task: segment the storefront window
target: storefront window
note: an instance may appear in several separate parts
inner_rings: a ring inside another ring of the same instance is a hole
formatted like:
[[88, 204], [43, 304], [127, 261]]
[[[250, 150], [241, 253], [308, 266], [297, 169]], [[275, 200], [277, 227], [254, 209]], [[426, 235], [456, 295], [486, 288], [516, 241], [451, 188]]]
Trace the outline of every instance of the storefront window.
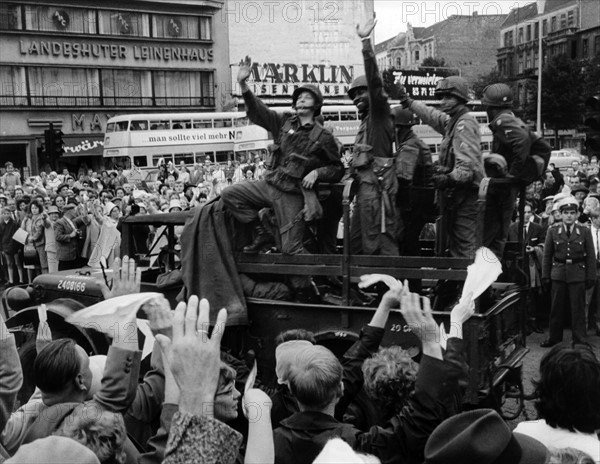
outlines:
[[198, 37], [202, 40], [212, 40], [212, 18], [210, 17], [200, 17], [200, 37]]
[[199, 26], [199, 18], [196, 16], [185, 16], [163, 15], [152, 15], [152, 22], [153, 36], [160, 38], [189, 39], [200, 39]]
[[69, 68], [41, 67], [37, 68], [28, 68], [31, 104], [35, 106], [100, 106], [100, 93], [99, 74], [97, 69]]
[[102, 86], [103, 104], [107, 106], [150, 106], [152, 102], [150, 84], [150, 73], [147, 71], [142, 71], [122, 69], [102, 69]]
[[96, 11], [91, 9], [63, 7], [59, 5], [55, 6], [47, 6], [25, 5], [25, 16], [26, 30], [39, 31], [51, 31], [94, 34], [97, 32], [96, 23]]
[[145, 13], [140, 13], [124, 11], [108, 10], [99, 10], [99, 33], [109, 35], [120, 35], [140, 37], [149, 37], [149, 15]]
[[190, 72], [154, 71], [153, 76], [154, 92], [157, 106], [168, 106], [172, 105], [183, 106], [190, 106], [194, 105], [207, 106], [215, 106], [213, 82], [214, 82], [213, 72]]
[[0, 3], [0, 29], [5, 30], [18, 30], [22, 28], [21, 13], [21, 6], [16, 4]]

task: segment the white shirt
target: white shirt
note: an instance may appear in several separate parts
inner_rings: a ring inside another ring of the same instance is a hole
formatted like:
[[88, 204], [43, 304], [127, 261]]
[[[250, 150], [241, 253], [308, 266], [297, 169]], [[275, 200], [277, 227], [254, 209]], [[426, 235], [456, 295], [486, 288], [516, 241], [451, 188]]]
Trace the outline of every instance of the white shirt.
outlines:
[[600, 229], [595, 228], [593, 225], [590, 228], [592, 234], [595, 251], [595, 256], [598, 257], [599, 248], [599, 244], [598, 241], [600, 237]]
[[568, 430], [560, 428], [554, 428], [548, 425], [545, 420], [538, 420], [536, 421], [528, 421], [519, 423], [514, 431], [531, 437], [539, 441], [547, 447], [560, 448], [571, 447], [582, 451], [590, 455], [596, 462], [600, 462], [600, 442], [595, 434], [587, 434], [579, 432], [572, 432]]

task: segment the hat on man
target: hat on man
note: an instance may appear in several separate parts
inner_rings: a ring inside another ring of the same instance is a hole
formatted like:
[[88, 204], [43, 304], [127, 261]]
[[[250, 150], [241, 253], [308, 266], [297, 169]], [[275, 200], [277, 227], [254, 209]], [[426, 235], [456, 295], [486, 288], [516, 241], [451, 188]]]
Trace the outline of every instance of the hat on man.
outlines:
[[66, 203], [62, 208], [62, 211], [63, 213], [69, 210], [74, 209], [77, 207], [74, 203], [68, 202], [70, 203]]
[[577, 211], [579, 207], [579, 204], [577, 200], [573, 197], [569, 196], [561, 201], [559, 203], [557, 206], [559, 211], [564, 212], [564, 211], [573, 210]]
[[109, 199], [114, 203], [118, 201], [118, 202], [122, 202], [122, 198], [116, 196]]
[[54, 214], [52, 213], [59, 214], [60, 214], [60, 212], [57, 206], [53, 205], [51, 206], [49, 206], [47, 212], [49, 214]]
[[553, 201], [554, 199], [554, 195], [550, 195], [542, 199], [542, 202], [545, 203], [548, 201]]
[[578, 192], [583, 192], [586, 194], [590, 193], [589, 192], [589, 189], [583, 185], [577, 185], [571, 189], [571, 194], [573, 195]]
[[425, 456], [425, 464], [451, 463], [470, 464], [546, 464], [549, 460], [549, 454], [547, 448], [540, 442], [526, 435], [513, 432], [496, 411], [489, 409], [479, 409], [455, 415], [442, 422], [433, 432], [427, 441], [424, 452]]
[[69, 188], [69, 185], [66, 183], [62, 183], [57, 187], [56, 192], [59, 193], [60, 193], [63, 188]]

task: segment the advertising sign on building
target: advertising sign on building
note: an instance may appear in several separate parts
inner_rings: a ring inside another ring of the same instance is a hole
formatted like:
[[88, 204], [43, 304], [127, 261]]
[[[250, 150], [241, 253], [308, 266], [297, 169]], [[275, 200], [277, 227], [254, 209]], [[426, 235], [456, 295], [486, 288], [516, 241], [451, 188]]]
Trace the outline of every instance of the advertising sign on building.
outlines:
[[435, 97], [435, 91], [437, 83], [444, 77], [428, 71], [408, 70], [393, 71], [395, 78], [395, 83], [403, 85], [411, 98], [419, 100], [437, 100]]

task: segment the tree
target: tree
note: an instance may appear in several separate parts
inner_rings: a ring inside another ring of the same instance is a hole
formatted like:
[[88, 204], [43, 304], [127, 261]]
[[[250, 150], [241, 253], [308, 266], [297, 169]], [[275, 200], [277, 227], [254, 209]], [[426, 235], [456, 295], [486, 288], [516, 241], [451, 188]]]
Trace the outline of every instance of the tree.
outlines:
[[421, 70], [433, 72], [439, 76], [446, 77], [458, 74], [458, 68], [454, 69], [455, 68], [449, 69], [447, 64], [444, 58], [439, 59], [432, 57], [428, 57], [423, 60], [419, 66], [420, 71]]
[[[541, 115], [543, 124], [554, 130], [555, 146], [558, 146], [558, 130], [574, 129], [581, 123], [582, 83], [584, 79], [581, 63], [570, 59], [565, 55], [559, 55], [550, 59], [544, 67], [542, 73], [542, 100]], [[532, 97], [524, 109], [526, 119], [537, 120], [537, 80], [532, 80], [527, 83], [526, 89]]]

